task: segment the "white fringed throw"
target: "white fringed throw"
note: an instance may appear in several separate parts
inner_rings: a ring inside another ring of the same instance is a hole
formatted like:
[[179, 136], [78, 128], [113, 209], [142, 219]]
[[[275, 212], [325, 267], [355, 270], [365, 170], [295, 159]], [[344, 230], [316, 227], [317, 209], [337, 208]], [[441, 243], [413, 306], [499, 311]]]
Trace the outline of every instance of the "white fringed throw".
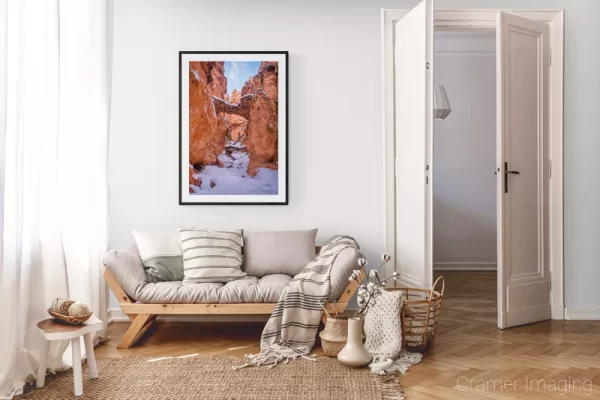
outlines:
[[372, 373], [382, 375], [394, 372], [400, 372], [404, 374], [410, 366], [421, 361], [422, 355], [418, 353], [410, 353], [402, 348], [402, 329], [400, 313], [402, 302], [402, 291], [389, 291], [379, 288], [373, 298], [365, 315], [364, 330], [366, 337], [365, 346], [373, 358], [370, 368]]
[[330, 276], [332, 267], [337, 257], [342, 250], [349, 248], [359, 249], [357, 242], [349, 236], [335, 236], [322, 246], [318, 256], [308, 264], [303, 271], [296, 275], [284, 290], [263, 330], [261, 338], [261, 352], [254, 355], [246, 355], [248, 362], [235, 369], [259, 365], [268, 365], [272, 367], [281, 362], [287, 362], [298, 358], [315, 359], [307, 356], [313, 346], [323, 310], [322, 306], [327, 302], [330, 290]]

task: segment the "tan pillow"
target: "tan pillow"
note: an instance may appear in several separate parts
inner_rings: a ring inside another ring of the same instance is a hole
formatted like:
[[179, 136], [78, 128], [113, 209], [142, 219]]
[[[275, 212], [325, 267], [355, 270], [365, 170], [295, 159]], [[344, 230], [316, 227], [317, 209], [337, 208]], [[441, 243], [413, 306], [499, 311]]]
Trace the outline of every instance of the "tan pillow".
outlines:
[[244, 231], [244, 271], [250, 276], [261, 277], [272, 274], [284, 274], [295, 277], [315, 256], [315, 242], [317, 229], [312, 230], [261, 232], [250, 232]]

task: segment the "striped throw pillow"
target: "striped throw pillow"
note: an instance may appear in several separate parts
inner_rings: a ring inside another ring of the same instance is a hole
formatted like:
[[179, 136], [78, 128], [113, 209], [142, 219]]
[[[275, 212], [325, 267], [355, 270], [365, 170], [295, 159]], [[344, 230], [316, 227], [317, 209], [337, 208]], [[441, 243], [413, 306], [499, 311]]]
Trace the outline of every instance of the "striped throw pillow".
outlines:
[[212, 283], [227, 282], [248, 276], [241, 270], [242, 262], [242, 249], [243, 243], [242, 230], [207, 230], [184, 228], [178, 228], [183, 248], [183, 265], [184, 279], [183, 284], [200, 283]]

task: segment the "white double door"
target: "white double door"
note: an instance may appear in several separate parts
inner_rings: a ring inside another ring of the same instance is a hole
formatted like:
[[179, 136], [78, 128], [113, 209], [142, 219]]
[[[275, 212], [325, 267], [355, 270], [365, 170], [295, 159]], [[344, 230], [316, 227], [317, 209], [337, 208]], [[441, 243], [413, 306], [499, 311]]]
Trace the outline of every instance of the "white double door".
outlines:
[[[549, 120], [548, 113], [549, 29], [548, 25], [499, 11], [497, 22], [497, 171], [498, 265], [498, 327], [504, 328], [549, 319], [551, 314], [550, 301], [549, 251], [548, 225], [549, 221]], [[434, 13], [432, 0], [424, 0], [395, 24], [395, 118], [396, 268], [404, 285], [430, 287], [432, 283], [432, 235], [433, 141], [433, 39]]]

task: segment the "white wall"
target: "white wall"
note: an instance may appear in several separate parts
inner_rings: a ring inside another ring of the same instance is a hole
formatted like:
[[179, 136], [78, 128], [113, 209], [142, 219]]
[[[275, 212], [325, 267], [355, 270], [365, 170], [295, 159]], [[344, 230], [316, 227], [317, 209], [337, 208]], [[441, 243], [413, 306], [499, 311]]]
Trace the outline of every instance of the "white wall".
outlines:
[[[374, 260], [384, 248], [383, 175], [381, 116], [380, 8], [411, 8], [418, 0], [257, 0], [253, 1], [233, 0], [117, 0], [114, 5], [114, 34], [113, 95], [110, 147], [110, 246], [119, 247], [131, 244], [130, 229], [159, 229], [183, 223], [207, 226], [242, 226], [249, 229], [278, 229], [320, 227], [319, 241], [340, 231], [354, 235], [364, 247], [367, 255]], [[177, 51], [188, 50], [290, 50], [290, 205], [286, 207], [177, 206]], [[600, 100], [600, 52], [596, 41], [600, 34], [600, 1], [590, 0], [436, 0], [436, 8], [480, 8], [565, 9], [565, 288], [566, 304], [570, 307], [600, 307], [600, 245], [600, 171], [597, 154], [600, 144], [600, 130], [597, 117]]]
[[[396, 2], [352, 2], [348, 8], [337, 8], [333, 2], [210, 1], [120, 0], [115, 2], [113, 92], [110, 150], [110, 248], [120, 248], [134, 243], [129, 230], [159, 230], [183, 224], [207, 227], [242, 228], [250, 230], [275, 230], [319, 228], [317, 240], [320, 244], [335, 234], [347, 234], [356, 238], [373, 265], [384, 250], [383, 179], [383, 139], [381, 131], [380, 6], [392, 7]], [[289, 206], [178, 206], [178, 54], [179, 50], [289, 50]]]
[[434, 82], [445, 87], [453, 110], [445, 120], [434, 123], [434, 163], [433, 212], [434, 238], [434, 267], [439, 268], [496, 268], [496, 187], [495, 164], [496, 116], [495, 33], [442, 32], [436, 32], [434, 60]]

